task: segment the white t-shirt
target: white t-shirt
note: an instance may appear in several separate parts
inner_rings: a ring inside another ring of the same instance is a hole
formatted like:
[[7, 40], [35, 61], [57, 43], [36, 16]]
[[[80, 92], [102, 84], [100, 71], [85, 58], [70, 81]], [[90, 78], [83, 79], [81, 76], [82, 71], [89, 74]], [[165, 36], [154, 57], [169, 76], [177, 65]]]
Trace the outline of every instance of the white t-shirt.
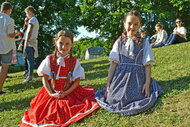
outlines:
[[[38, 75], [41, 76], [44, 74], [48, 75], [51, 80], [52, 78], [52, 77], [50, 65], [50, 59], [48, 55], [41, 63], [37, 70]], [[83, 79], [85, 79], [84, 69], [83, 68], [79, 62], [79, 60], [77, 59], [73, 72], [71, 79], [72, 80], [74, 80], [78, 78]], [[61, 64], [57, 64], [61, 66], [63, 63]], [[59, 75], [58, 73], [57, 75]], [[58, 71], [59, 73], [59, 70]]]
[[[31, 17], [33, 18], [29, 19], [28, 24], [33, 24], [33, 28], [31, 36], [29, 41], [33, 39], [37, 39], [38, 37], [39, 23], [36, 17]], [[27, 35], [26, 33], [27, 36], [29, 32], [29, 27], [28, 26], [26, 31]]]
[[16, 49], [15, 40], [14, 38], [10, 38], [8, 35], [8, 34], [13, 33], [14, 33], [14, 20], [8, 15], [4, 13], [0, 13], [0, 54], [6, 54], [13, 49]]
[[179, 33], [184, 35], [185, 36], [185, 40], [186, 38], [187, 31], [185, 27], [181, 27], [179, 28], [175, 27], [173, 31], [174, 32], [179, 32]]

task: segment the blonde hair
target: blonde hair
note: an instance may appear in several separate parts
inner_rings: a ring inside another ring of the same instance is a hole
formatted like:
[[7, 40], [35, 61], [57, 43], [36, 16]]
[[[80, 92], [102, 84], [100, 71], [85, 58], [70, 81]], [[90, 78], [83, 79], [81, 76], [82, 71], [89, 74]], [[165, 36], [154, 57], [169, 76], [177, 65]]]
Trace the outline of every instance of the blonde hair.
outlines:
[[156, 24], [155, 27], [159, 27], [159, 28], [163, 29], [163, 26], [160, 24]]
[[25, 7], [25, 12], [29, 12], [28, 11], [33, 13], [34, 15], [36, 11], [35, 11], [34, 7], [30, 6], [29, 5], [26, 9]]

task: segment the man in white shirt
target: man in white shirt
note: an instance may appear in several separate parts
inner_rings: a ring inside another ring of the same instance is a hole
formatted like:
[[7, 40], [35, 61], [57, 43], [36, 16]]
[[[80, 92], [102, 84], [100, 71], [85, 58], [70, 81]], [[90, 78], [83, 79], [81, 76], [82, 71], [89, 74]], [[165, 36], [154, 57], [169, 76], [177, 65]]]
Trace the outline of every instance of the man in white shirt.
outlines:
[[4, 91], [2, 91], [4, 82], [7, 76], [8, 68], [10, 64], [11, 66], [12, 56], [12, 50], [16, 48], [14, 36], [15, 38], [16, 34], [14, 31], [14, 21], [10, 16], [10, 15], [12, 12], [12, 7], [10, 3], [9, 2], [5, 2], [1, 4], [0, 21], [0, 63], [1, 67], [0, 78], [0, 95], [1, 95], [6, 92]]
[[36, 17], [35, 16], [35, 10], [32, 6], [28, 6], [25, 10], [26, 15], [28, 19], [29, 19], [27, 28], [25, 41], [24, 48], [26, 56], [26, 58], [28, 65], [28, 71], [27, 76], [23, 83], [24, 84], [26, 84], [32, 81], [33, 77], [34, 63], [35, 63], [34, 58], [38, 57], [38, 42], [37, 40], [39, 27], [39, 23]]

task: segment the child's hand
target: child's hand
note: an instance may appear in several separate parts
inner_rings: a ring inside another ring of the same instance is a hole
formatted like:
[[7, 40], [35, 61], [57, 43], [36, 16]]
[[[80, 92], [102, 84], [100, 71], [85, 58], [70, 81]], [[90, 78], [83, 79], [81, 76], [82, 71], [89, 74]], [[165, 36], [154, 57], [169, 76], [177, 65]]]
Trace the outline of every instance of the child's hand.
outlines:
[[110, 89], [110, 84], [107, 84], [106, 90], [105, 93], [105, 97], [107, 97], [107, 95]]
[[60, 98], [63, 98], [67, 95], [66, 92], [60, 92]]
[[145, 97], [149, 97], [150, 95], [150, 84], [146, 83], [145, 83], [142, 90], [142, 93], [145, 93]]
[[17, 50], [20, 51], [22, 51], [22, 47], [23, 47], [22, 43], [20, 43]]
[[63, 98], [66, 96], [62, 93], [54, 93], [50, 95], [50, 96], [58, 99]]

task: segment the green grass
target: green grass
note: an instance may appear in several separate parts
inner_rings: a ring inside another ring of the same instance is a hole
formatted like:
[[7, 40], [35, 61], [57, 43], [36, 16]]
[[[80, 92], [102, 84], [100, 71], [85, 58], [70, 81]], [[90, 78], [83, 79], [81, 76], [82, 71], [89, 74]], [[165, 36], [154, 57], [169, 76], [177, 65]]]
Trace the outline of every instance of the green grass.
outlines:
[[[131, 116], [121, 116], [117, 114], [110, 113], [102, 109], [98, 110], [98, 111], [94, 116], [86, 118], [83, 122], [79, 124], [74, 124], [70, 126], [75, 127], [138, 127], [190, 127], [190, 43], [182, 43], [184, 44], [173, 45], [165, 47], [154, 49], [154, 54], [156, 61], [153, 65], [152, 70], [152, 77], [158, 81], [165, 92], [165, 94], [159, 98], [154, 107], [143, 113], [137, 115]], [[22, 75], [23, 72], [16, 72], [8, 74], [14, 78], [8, 78], [4, 85], [4, 90], [9, 90], [9, 92], [5, 94], [0, 96], [0, 127], [17, 127], [20, 121], [23, 116], [24, 111], [30, 108], [29, 105], [30, 101], [40, 89], [42, 85], [41, 78], [35, 75], [35, 82], [26, 86], [21, 84], [23, 80]], [[89, 85], [93, 86], [96, 90], [100, 89], [105, 85], [107, 76], [107, 71], [109, 66], [109, 62], [106, 57], [81, 62], [83, 67], [85, 68], [86, 80], [81, 81], [81, 85]]]

